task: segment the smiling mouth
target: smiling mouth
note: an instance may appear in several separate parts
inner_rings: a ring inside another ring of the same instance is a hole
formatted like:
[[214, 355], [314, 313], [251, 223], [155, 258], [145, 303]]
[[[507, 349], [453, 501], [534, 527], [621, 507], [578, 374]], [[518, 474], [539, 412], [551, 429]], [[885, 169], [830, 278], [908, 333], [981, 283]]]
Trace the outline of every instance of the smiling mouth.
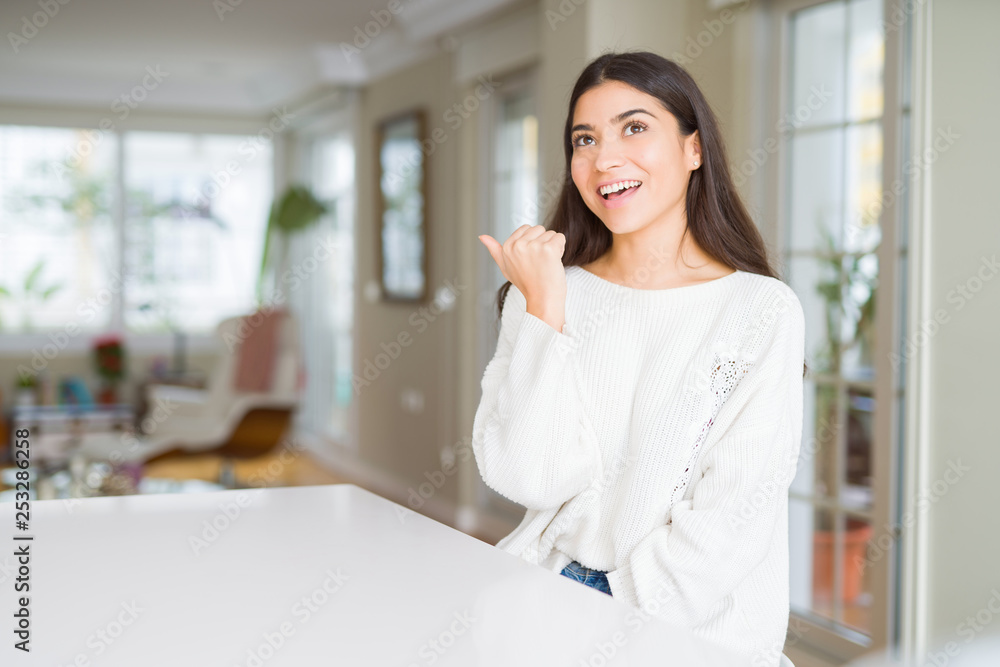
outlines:
[[629, 187], [625, 188], [606, 194], [598, 193], [606, 200], [613, 200], [619, 198], [636, 190], [642, 185], [642, 182], [636, 182], [639, 184]]

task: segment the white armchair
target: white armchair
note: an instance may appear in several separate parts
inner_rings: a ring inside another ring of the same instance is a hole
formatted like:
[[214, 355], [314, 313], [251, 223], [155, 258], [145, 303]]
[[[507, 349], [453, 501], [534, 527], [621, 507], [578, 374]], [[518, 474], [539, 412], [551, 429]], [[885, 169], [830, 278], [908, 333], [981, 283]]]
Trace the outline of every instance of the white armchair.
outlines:
[[115, 462], [149, 462], [154, 459], [181, 454], [217, 453], [223, 456], [239, 458], [262, 455], [277, 445], [289, 425], [300, 400], [301, 350], [297, 320], [287, 312], [277, 323], [270, 388], [262, 391], [240, 391], [236, 385], [243, 339], [254, 334], [253, 327], [246, 325], [240, 330], [242, 316], [222, 320], [215, 332], [219, 345], [219, 358], [203, 390], [164, 385], [148, 385], [146, 394], [148, 409], [141, 422], [144, 431], [134, 436], [107, 436], [86, 438], [81, 445], [82, 454], [91, 458]]

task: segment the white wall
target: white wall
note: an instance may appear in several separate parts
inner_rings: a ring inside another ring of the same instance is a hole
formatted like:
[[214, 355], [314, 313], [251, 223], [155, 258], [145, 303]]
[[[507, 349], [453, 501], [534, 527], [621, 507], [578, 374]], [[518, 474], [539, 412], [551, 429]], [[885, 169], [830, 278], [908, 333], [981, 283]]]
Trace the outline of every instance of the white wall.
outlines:
[[959, 461], [970, 468], [928, 509], [927, 596], [927, 633], [933, 644], [953, 641], [965, 648], [967, 638], [981, 636], [966, 619], [980, 614], [979, 624], [988, 619], [982, 633], [1000, 633], [1000, 483], [1000, 429], [997, 424], [1000, 384], [1000, 356], [995, 352], [1000, 333], [1000, 219], [995, 201], [1000, 179], [1000, 126], [997, 121], [1000, 107], [1000, 43], [995, 34], [1000, 21], [1000, 4], [991, 0], [927, 0], [930, 10], [928, 136], [949, 128], [957, 136], [949, 147], [946, 140], [938, 141], [929, 171], [929, 215], [926, 232], [927, 315], [943, 310], [950, 319], [924, 344], [929, 373], [926, 385], [928, 436], [926, 483], [944, 480], [951, 463]]

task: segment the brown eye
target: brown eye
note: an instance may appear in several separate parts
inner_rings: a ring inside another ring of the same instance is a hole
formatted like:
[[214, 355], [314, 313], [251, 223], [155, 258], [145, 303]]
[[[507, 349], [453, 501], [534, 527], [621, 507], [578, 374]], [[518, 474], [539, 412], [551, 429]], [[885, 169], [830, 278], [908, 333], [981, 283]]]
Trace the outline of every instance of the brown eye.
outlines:
[[634, 122], [625, 127], [627, 128], [626, 129], [633, 127], [638, 127], [640, 130], [640, 132], [645, 130], [647, 128], [642, 123]]

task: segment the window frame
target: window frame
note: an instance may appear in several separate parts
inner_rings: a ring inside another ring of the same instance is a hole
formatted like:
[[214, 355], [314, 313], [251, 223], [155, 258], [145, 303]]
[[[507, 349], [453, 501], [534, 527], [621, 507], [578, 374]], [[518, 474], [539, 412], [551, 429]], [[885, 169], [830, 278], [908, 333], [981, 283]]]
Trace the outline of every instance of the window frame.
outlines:
[[[875, 377], [872, 383], [874, 402], [872, 443], [888, 443], [892, 446], [872, 448], [872, 541], [892, 527], [890, 553], [869, 563], [873, 596], [870, 612], [870, 635], [839, 632], [814, 618], [791, 611], [786, 646], [801, 645], [805, 650], [826, 656], [836, 662], [845, 662], [867, 653], [890, 647], [894, 654], [898, 654], [902, 627], [909, 612], [899, 602], [907, 596], [902, 569], [902, 531], [898, 529], [903, 508], [912, 505], [903, 501], [904, 466], [912, 460], [906, 452], [915, 436], [902, 432], [899, 404], [910, 406], [907, 389], [899, 389], [898, 373], [892, 368], [889, 352], [897, 350], [907, 325], [900, 311], [906, 298], [906, 286], [901, 279], [899, 228], [910, 221], [902, 219], [901, 198], [897, 198], [880, 211], [881, 242], [878, 249], [878, 303], [885, 305], [876, 309], [875, 336], [879, 342], [873, 361]], [[771, 82], [765, 118], [780, 118], [788, 108], [790, 93], [791, 13], [823, 4], [831, 0], [770, 0], [766, 7], [766, 30], [769, 41], [766, 77]], [[890, 184], [903, 179], [900, 160], [904, 45], [901, 30], [890, 30], [885, 33], [882, 128], [882, 192]], [[765, 209], [775, 223], [778, 254], [785, 265], [789, 224], [787, 173], [790, 147], [787, 136], [781, 135], [777, 155], [766, 170]], [[890, 16], [898, 0], [883, 0], [883, 17]], [[806, 426], [805, 438], [813, 438], [812, 427]]]

